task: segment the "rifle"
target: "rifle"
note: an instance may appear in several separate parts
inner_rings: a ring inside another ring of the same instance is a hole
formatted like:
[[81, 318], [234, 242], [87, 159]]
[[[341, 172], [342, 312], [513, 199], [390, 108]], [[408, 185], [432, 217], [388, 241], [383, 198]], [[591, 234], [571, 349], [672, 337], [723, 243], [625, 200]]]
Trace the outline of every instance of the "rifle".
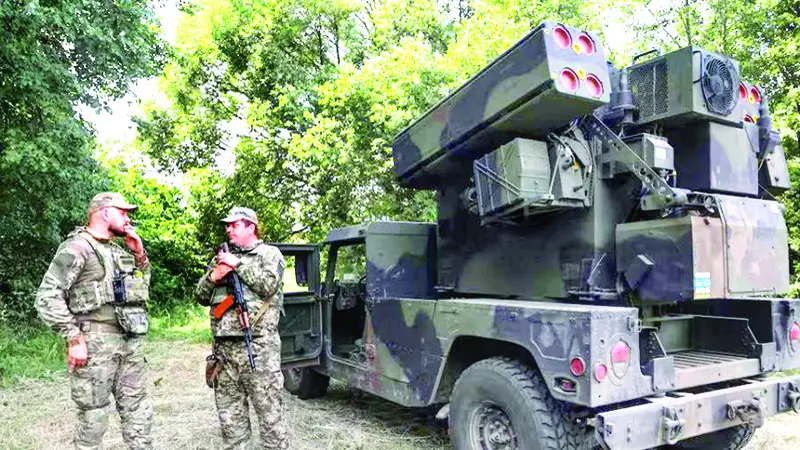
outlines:
[[[226, 277], [226, 281], [233, 294], [229, 296], [213, 311], [218, 320], [229, 307], [235, 304], [238, 310], [239, 318], [244, 334], [244, 340], [251, 369], [255, 369], [255, 361], [252, 346], [252, 333], [247, 302], [245, 302], [240, 277], [232, 270]], [[228, 247], [227, 243], [223, 243], [219, 249], [223, 252], [228, 252]]]

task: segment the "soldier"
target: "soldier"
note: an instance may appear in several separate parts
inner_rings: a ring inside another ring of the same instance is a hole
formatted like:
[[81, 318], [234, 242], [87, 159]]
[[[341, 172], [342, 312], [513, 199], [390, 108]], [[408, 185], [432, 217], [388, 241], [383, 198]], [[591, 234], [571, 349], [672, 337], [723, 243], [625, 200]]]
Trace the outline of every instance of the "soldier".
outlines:
[[[152, 407], [146, 391], [146, 369], [142, 346], [148, 326], [145, 304], [148, 298], [150, 267], [142, 241], [131, 224], [128, 213], [137, 209], [117, 193], [104, 192], [96, 195], [88, 205], [88, 225], [76, 228], [59, 247], [37, 292], [35, 305], [41, 319], [68, 341], [68, 369], [71, 386], [71, 396], [78, 409], [78, 421], [73, 442], [76, 448], [82, 450], [99, 449], [107, 427], [109, 398], [113, 394], [120, 417], [123, 438], [130, 449], [151, 449]], [[123, 237], [132, 255], [113, 241], [113, 237]]]
[[[213, 349], [207, 369], [207, 382], [215, 391], [215, 397], [225, 449], [246, 449], [250, 438], [248, 397], [258, 416], [261, 438], [266, 449], [288, 449], [285, 425], [282, 419], [282, 396], [283, 376], [280, 369], [280, 338], [278, 332], [278, 323], [282, 307], [281, 286], [285, 262], [280, 250], [261, 241], [257, 235], [259, 223], [255, 212], [251, 209], [236, 207], [223, 220], [231, 247], [230, 252], [220, 251], [212, 262], [210, 270], [200, 279], [195, 292], [198, 303], [204, 306], [211, 306], [211, 327], [214, 338]], [[255, 312], [251, 322], [253, 337], [252, 347], [255, 354], [255, 370], [251, 369], [244, 340], [243, 329], [236, 311], [226, 299], [231, 293], [225, 278], [232, 272], [238, 275], [249, 311]]]

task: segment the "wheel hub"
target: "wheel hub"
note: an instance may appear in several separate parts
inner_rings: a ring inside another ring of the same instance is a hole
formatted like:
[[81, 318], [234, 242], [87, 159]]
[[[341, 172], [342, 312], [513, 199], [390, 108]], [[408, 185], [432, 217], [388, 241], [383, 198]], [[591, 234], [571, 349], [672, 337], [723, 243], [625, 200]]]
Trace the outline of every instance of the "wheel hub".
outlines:
[[485, 450], [514, 450], [518, 449], [516, 436], [510, 419], [504, 410], [498, 406], [493, 404], [483, 404], [473, 412], [471, 420], [471, 432], [473, 443], [473, 448]]

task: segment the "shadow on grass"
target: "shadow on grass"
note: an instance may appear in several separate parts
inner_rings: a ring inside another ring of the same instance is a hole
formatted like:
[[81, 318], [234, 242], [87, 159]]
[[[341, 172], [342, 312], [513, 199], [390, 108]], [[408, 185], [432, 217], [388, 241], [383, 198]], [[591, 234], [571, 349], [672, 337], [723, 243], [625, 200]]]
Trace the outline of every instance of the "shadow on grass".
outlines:
[[409, 408], [401, 406], [384, 399], [350, 387], [340, 382], [332, 381], [328, 394], [323, 398], [305, 401], [296, 400], [316, 409], [324, 409], [339, 415], [341, 419], [354, 424], [358, 423], [383, 435], [388, 439], [390, 435], [396, 439], [414, 442], [414, 448], [429, 449], [450, 448], [446, 421], [439, 421], [434, 418], [438, 409], [428, 408]]

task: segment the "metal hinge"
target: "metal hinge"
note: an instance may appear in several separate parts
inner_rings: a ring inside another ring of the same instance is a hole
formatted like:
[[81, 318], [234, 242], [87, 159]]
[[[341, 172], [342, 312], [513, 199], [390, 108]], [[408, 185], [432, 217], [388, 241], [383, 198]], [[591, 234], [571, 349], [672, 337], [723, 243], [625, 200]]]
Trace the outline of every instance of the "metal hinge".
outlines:
[[676, 409], [671, 407], [664, 407], [662, 414], [662, 427], [666, 444], [671, 445], [677, 443], [680, 439], [680, 437], [683, 433], [686, 422]]

